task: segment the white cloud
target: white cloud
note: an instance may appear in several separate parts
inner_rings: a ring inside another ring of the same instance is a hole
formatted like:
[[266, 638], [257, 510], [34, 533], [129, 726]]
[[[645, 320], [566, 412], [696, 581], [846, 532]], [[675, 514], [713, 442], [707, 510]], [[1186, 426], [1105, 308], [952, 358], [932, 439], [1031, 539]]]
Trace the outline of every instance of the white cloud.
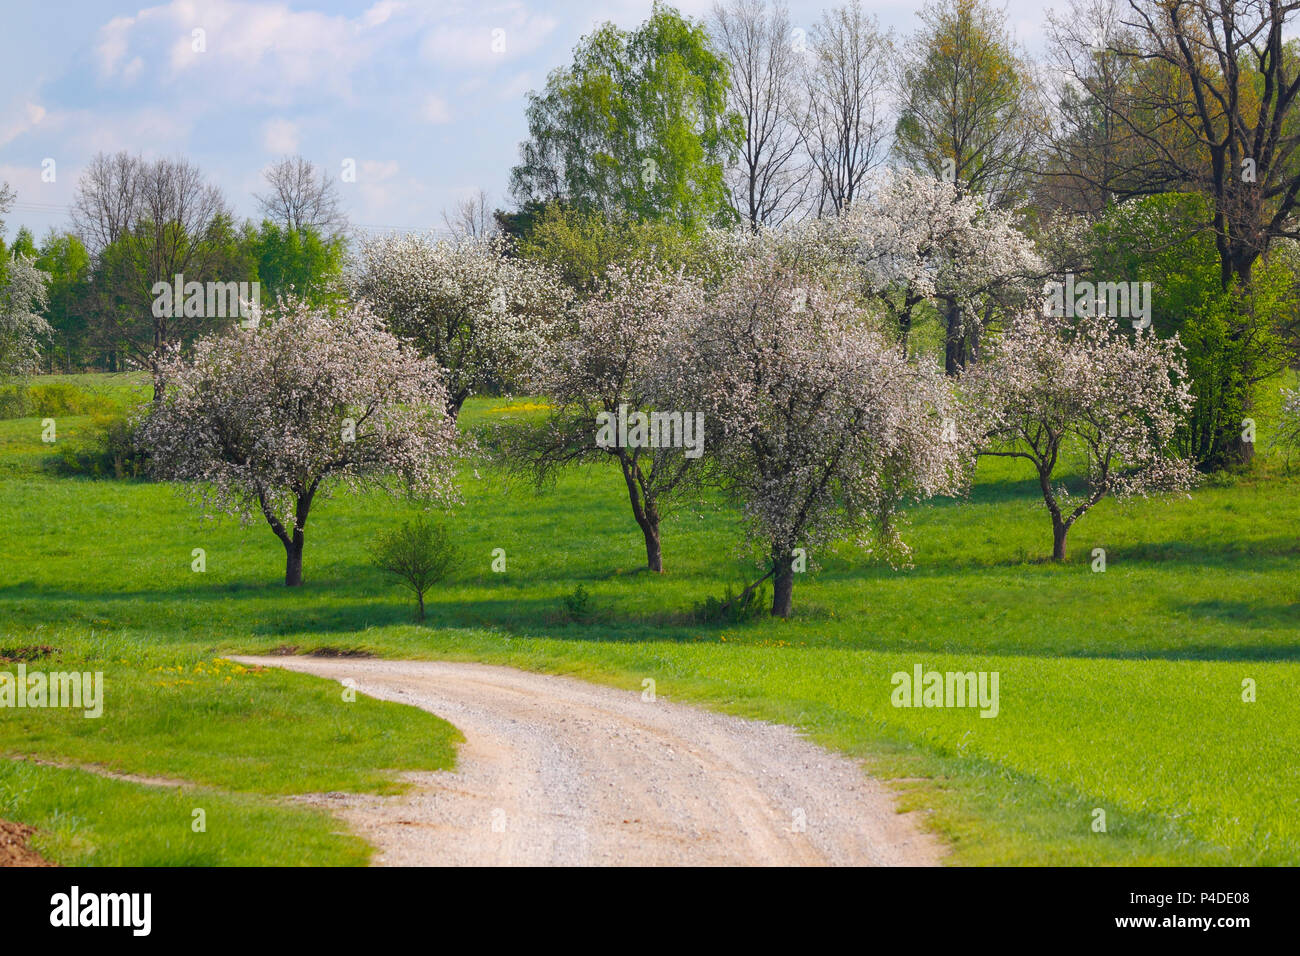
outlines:
[[372, 27], [380, 25], [388, 21], [394, 13], [406, 9], [409, 4], [396, 0], [382, 0], [376, 3], [363, 14], [361, 20], [362, 24], [367, 27]]
[[297, 152], [299, 141], [299, 130], [297, 124], [284, 119], [277, 118], [264, 122], [262, 130], [263, 144], [268, 151], [279, 154], [288, 154]]
[[404, 34], [398, 20], [408, 12], [408, 4], [381, 0], [355, 19], [316, 11], [292, 9], [283, 2], [255, 3], [244, 0], [174, 0], [168, 4], [143, 8], [133, 17], [116, 17], [99, 29], [95, 52], [105, 79], [129, 81], [145, 71], [166, 82], [184, 74], [189, 83], [208, 82], [226, 98], [277, 104], [291, 102], [303, 93], [341, 97], [349, 94], [352, 71], [371, 60], [387, 40]]
[[135, 22], [134, 17], [116, 17], [103, 26], [100, 30], [96, 53], [102, 74], [111, 74], [120, 60], [124, 57], [127, 51], [131, 29]]
[[470, 19], [461, 18], [455, 22], [448, 20], [436, 25], [426, 33], [421, 44], [421, 54], [426, 60], [437, 65], [462, 66], [487, 66], [523, 55], [541, 47], [557, 26], [557, 21], [549, 16], [530, 13], [519, 4], [511, 3], [486, 11], [477, 13]]
[[37, 103], [20, 99], [11, 104], [11, 106], [0, 113], [0, 145], [6, 144], [40, 124], [47, 114], [45, 108]]
[[426, 122], [437, 125], [450, 122], [452, 118], [450, 109], [445, 99], [435, 94], [430, 94], [425, 99], [422, 110], [422, 115]]

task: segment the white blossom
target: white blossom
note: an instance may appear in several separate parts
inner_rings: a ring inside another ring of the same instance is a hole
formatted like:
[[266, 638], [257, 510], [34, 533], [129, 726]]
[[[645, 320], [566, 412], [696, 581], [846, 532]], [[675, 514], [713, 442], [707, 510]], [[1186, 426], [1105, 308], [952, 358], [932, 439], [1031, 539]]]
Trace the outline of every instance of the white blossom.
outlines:
[[862, 292], [888, 302], [906, 334], [916, 304], [939, 297], [950, 299], [967, 319], [988, 314], [990, 296], [1018, 303], [1041, 282], [1036, 279], [1044, 268], [1029, 239], [1016, 228], [1012, 211], [990, 208], [980, 196], [962, 192], [959, 185], [906, 169], [889, 172], [873, 195], [856, 203], [840, 216], [820, 223], [821, 239], [854, 269]]
[[951, 441], [944, 439], [945, 425], [958, 414], [951, 386], [931, 363], [913, 361], [853, 303], [769, 249], [746, 260], [707, 301], [683, 346], [666, 359], [659, 389], [699, 404], [706, 416], [707, 436], [720, 484], [742, 507], [750, 539], [759, 546], [775, 583], [773, 614], [789, 615], [792, 583], [790, 556], [796, 545], [808, 549], [854, 535], [864, 547], [879, 546], [888, 553], [906, 552], [898, 534], [898, 512], [903, 502], [958, 491], [971, 458], [957, 431]]
[[568, 305], [571, 293], [554, 273], [534, 263], [510, 256], [505, 240], [498, 236], [465, 238], [454, 242], [412, 234], [378, 237], [363, 243], [351, 280], [352, 291], [386, 319], [392, 331], [438, 361], [443, 370], [451, 414], [455, 417], [467, 396], [488, 386], [514, 387], [532, 371], [529, 360], [540, 354]]
[[651, 264], [639, 263], [611, 267], [598, 288], [575, 309], [572, 320], [538, 358], [533, 386], [550, 399], [552, 408], [545, 422], [537, 429], [518, 429], [506, 446], [510, 465], [529, 468], [542, 479], [556, 467], [580, 461], [613, 460], [620, 465], [634, 517], [644, 536], [649, 569], [662, 572], [659, 524], [672, 496], [683, 490], [693, 460], [683, 447], [603, 444], [598, 441], [598, 419], [665, 411], [680, 416], [693, 415], [696, 410], [681, 407], [678, 396], [658, 390], [660, 364], [678, 347], [703, 306], [701, 285], [680, 275], [666, 274]]
[[337, 315], [296, 302], [252, 328], [241, 327], [198, 341], [189, 360], [172, 347], [161, 362], [169, 386], [142, 423], [140, 438], [157, 476], [192, 483], [192, 492], [205, 506], [249, 521], [261, 513], [285, 546], [289, 560], [286, 584], [299, 584], [304, 526], [313, 501], [336, 485], [355, 490], [366, 484], [409, 487], [435, 501], [454, 501], [453, 467], [458, 442], [439, 368], [390, 334], [377, 316], [360, 306]]
[[[1066, 535], [1073, 524], [1105, 495], [1118, 497], [1189, 488], [1197, 479], [1194, 467], [1171, 451], [1175, 432], [1193, 406], [1180, 340], [1157, 338], [1148, 331], [1130, 334], [1104, 316], [1083, 318], [1073, 325], [1060, 319], [1028, 314], [999, 336], [987, 355], [962, 378], [987, 441], [983, 454], [1023, 458], [1034, 464], [1055, 532], [1054, 558], [1064, 559]], [[1052, 480], [1057, 469], [1073, 463], [1082, 472], [1086, 491], [1076, 502], [1065, 485]]]
[[25, 374], [37, 363], [41, 338], [50, 333], [50, 328], [41, 314], [48, 306], [47, 287], [48, 275], [36, 268], [28, 258], [19, 255], [0, 266], [0, 282], [0, 377]]

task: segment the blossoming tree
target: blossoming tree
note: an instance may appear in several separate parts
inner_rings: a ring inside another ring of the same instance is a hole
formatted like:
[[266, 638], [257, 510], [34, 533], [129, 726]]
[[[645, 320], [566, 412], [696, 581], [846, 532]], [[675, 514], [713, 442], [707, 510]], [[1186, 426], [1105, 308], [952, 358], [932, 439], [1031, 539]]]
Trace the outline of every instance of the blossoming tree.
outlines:
[[47, 274], [35, 267], [29, 259], [20, 255], [0, 264], [0, 380], [29, 371], [36, 363], [40, 353], [40, 340], [51, 331], [41, 313], [48, 307]]
[[526, 360], [538, 354], [567, 307], [571, 292], [550, 269], [507, 255], [506, 241], [499, 236], [471, 237], [453, 242], [413, 234], [377, 237], [362, 244], [351, 280], [352, 293], [370, 304], [396, 335], [413, 343], [423, 355], [434, 357], [443, 370], [450, 414], [455, 419], [464, 400], [478, 390], [491, 385], [510, 387], [522, 380], [530, 370]]
[[1300, 389], [1293, 390], [1283, 388], [1281, 392], [1282, 403], [1274, 444], [1282, 447], [1289, 456], [1300, 450]]
[[971, 454], [954, 422], [958, 411], [950, 384], [933, 364], [913, 361], [863, 313], [816, 278], [769, 249], [744, 260], [709, 300], [682, 345], [664, 364], [661, 391], [686, 396], [705, 412], [711, 459], [722, 488], [741, 505], [750, 540], [759, 548], [767, 572], [747, 588], [742, 601], [765, 579], [773, 578], [772, 615], [786, 617], [791, 613], [796, 546], [806, 550], [854, 535], [863, 547], [906, 553], [896, 522], [903, 502], [960, 490]]
[[696, 410], [682, 408], [674, 395], [657, 390], [656, 368], [666, 354], [676, 349], [702, 304], [700, 285], [678, 275], [667, 274], [648, 264], [610, 267], [601, 285], [576, 309], [572, 322], [539, 359], [535, 386], [553, 405], [544, 423], [516, 428], [504, 444], [506, 465], [531, 471], [540, 482], [550, 478], [558, 467], [582, 461], [610, 460], [619, 464], [635, 521], [643, 533], [649, 571], [663, 572], [660, 522], [672, 497], [688, 488], [688, 472], [703, 453], [703, 436]]
[[864, 292], [884, 303], [897, 320], [905, 343], [919, 306], [935, 303], [945, 326], [945, 369], [954, 375], [978, 345], [979, 335], [990, 323], [999, 308], [1022, 305], [1030, 292], [1041, 286], [1043, 267], [1030, 241], [1015, 226], [1011, 212], [990, 207], [979, 197], [966, 193], [956, 184], [905, 169], [888, 174], [871, 196], [853, 205], [842, 215], [821, 224], [825, 241], [845, 258], [857, 275]]
[[165, 358], [168, 388], [141, 425], [140, 438], [157, 476], [191, 483], [194, 496], [206, 507], [238, 516], [246, 523], [260, 513], [286, 548], [286, 586], [301, 585], [305, 526], [313, 502], [334, 484], [354, 489], [372, 483], [393, 491], [406, 486], [437, 502], [455, 499], [452, 468], [457, 443], [439, 365], [398, 341], [374, 314], [361, 306], [336, 315], [295, 302], [270, 321], [200, 340], [188, 361], [173, 349]]
[[[1158, 338], [1149, 332], [1133, 334], [1103, 316], [1081, 319], [1074, 325], [1062, 320], [1031, 315], [1016, 322], [998, 338], [984, 358], [962, 378], [982, 422], [986, 442], [980, 454], [1026, 459], [1034, 466], [1053, 528], [1053, 560], [1065, 559], [1067, 534], [1074, 523], [1106, 495], [1118, 497], [1189, 488], [1197, 478], [1193, 466], [1170, 450], [1176, 428], [1193, 404], [1179, 340]], [[1076, 498], [1064, 482], [1054, 480], [1058, 469], [1073, 462], [1083, 477], [1083, 493]]]

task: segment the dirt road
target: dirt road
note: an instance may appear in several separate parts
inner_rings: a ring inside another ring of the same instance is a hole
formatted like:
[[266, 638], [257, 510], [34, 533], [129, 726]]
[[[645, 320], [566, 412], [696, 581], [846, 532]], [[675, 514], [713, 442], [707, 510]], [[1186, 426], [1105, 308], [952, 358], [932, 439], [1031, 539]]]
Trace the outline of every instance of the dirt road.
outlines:
[[943, 849], [908, 816], [896, 813], [889, 791], [847, 758], [824, 751], [786, 727], [739, 719], [582, 681], [478, 664], [299, 657], [233, 657], [242, 663], [285, 668], [336, 680], [353, 679], [357, 692], [426, 709], [453, 723], [465, 736], [455, 772], [411, 774], [414, 790], [398, 798], [331, 794], [312, 796], [309, 801], [334, 810], [377, 848], [378, 865], [926, 865], [938, 862]]

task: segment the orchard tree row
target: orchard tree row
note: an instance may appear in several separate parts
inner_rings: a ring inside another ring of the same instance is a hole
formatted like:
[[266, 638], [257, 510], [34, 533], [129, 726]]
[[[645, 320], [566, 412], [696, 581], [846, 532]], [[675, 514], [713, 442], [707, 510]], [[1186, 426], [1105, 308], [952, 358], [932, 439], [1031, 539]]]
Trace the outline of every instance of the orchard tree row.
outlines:
[[[648, 257], [612, 264], [588, 292], [571, 290], [554, 268], [513, 257], [500, 238], [449, 241], [413, 236], [384, 237], [363, 244], [343, 303], [321, 306], [297, 300], [267, 311], [258, 323], [201, 340], [188, 355], [174, 345], [160, 365], [165, 385], [139, 430], [157, 476], [186, 482], [207, 507], [266, 521], [287, 549], [286, 584], [301, 584], [306, 525], [314, 500], [339, 488], [375, 484], [445, 506], [457, 502], [456, 464], [470, 456], [492, 456], [506, 469], [544, 481], [562, 468], [588, 461], [618, 468], [651, 571], [665, 570], [661, 517], [671, 508], [699, 508], [707, 493], [720, 494], [739, 509], [761, 568], [740, 600], [770, 579], [774, 615], [789, 616], [797, 563], [833, 542], [852, 540], [890, 560], [908, 560], [898, 520], [907, 503], [964, 491], [978, 454], [1016, 455], [1034, 463], [1052, 524], [1055, 558], [1065, 558], [1068, 529], [1101, 498], [1191, 487], [1196, 470], [1175, 452], [1175, 435], [1193, 407], [1181, 344], [1098, 314], [1074, 320], [1044, 315], [1032, 246], [1007, 226], [1007, 215], [954, 195], [955, 185], [900, 172], [876, 197], [837, 216], [774, 230], [708, 232], [693, 270]], [[996, 294], [1003, 323], [979, 361], [953, 376], [900, 333], [900, 310], [937, 294], [936, 282], [964, 303]], [[543, 415], [512, 420], [474, 436], [454, 426], [464, 399], [485, 386], [546, 396]], [[1077, 462], [1087, 484], [1084, 496], [1072, 498], [1059, 477]]]

